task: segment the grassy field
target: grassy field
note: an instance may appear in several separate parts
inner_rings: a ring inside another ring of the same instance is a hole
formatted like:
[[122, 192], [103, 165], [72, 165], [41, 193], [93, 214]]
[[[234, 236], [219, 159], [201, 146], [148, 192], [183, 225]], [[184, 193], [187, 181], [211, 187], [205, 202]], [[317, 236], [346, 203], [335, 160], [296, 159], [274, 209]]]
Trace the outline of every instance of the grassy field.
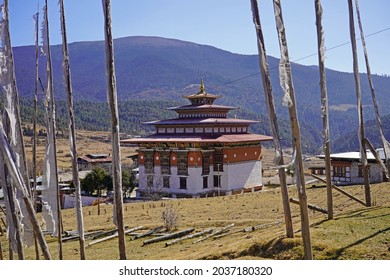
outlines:
[[[303, 259], [303, 249], [300, 231], [300, 215], [298, 205], [291, 204], [295, 234], [295, 238], [285, 238], [284, 216], [280, 190], [276, 187], [265, 187], [263, 191], [255, 193], [249, 193], [231, 196], [130, 203], [124, 204], [125, 225], [129, 228], [144, 226], [141, 232], [163, 225], [161, 216], [164, 209], [173, 208], [178, 217], [178, 230], [193, 228], [197, 232], [210, 228], [218, 229], [228, 225], [235, 224], [230, 230], [231, 234], [217, 239], [212, 238], [193, 244], [194, 238], [166, 247], [165, 241], [143, 246], [143, 242], [151, 237], [133, 240], [130, 236], [126, 236], [126, 244], [127, 258], [139, 260], [165, 259], [174, 260], [213, 259]], [[390, 183], [371, 184], [371, 190], [374, 206], [366, 208], [334, 190], [333, 194], [335, 215], [333, 220], [327, 220], [327, 215], [310, 210], [311, 237], [314, 259], [390, 259]], [[85, 232], [115, 229], [112, 219], [112, 205], [101, 205], [101, 215], [97, 215], [97, 206], [83, 207]], [[109, 152], [110, 148], [108, 134], [100, 133], [78, 132], [79, 154]], [[87, 260], [110, 260], [119, 258], [118, 247], [118, 238], [86, 247]], [[309, 203], [326, 209], [326, 187], [307, 185], [307, 194]], [[75, 260], [80, 259], [78, 240], [63, 243], [63, 259]], [[58, 159], [62, 169], [70, 168], [67, 139], [59, 139], [58, 150]], [[74, 209], [62, 210], [64, 231], [76, 230], [76, 215]], [[275, 171], [272, 167], [273, 152], [265, 149], [263, 159], [266, 176], [271, 177]], [[349, 186], [342, 188], [364, 201], [364, 186]], [[58, 245], [56, 239], [50, 236], [46, 236], [52, 257], [58, 259]], [[4, 232], [1, 237], [4, 260], [9, 258], [8, 242]], [[249, 233], [241, 230], [253, 226], [269, 224], [273, 225]], [[25, 248], [26, 259], [35, 259], [35, 248]], [[293, 186], [289, 188], [289, 197], [298, 198], [297, 189]], [[133, 153], [134, 149], [122, 148], [122, 157]], [[31, 153], [31, 146], [26, 145], [27, 152]], [[43, 154], [43, 147], [39, 147], [39, 154]], [[93, 239], [86, 239], [86, 244], [90, 243]]]
[[[216, 229], [232, 224], [236, 225], [231, 229], [232, 234], [218, 239], [211, 238], [195, 244], [191, 239], [165, 247], [165, 241], [143, 246], [143, 241], [151, 237], [133, 240], [130, 235], [126, 237], [126, 247], [128, 259], [235, 259], [303, 259], [303, 249], [300, 232], [299, 207], [291, 204], [294, 224], [295, 237], [290, 239], [285, 238], [285, 233], [280, 191], [276, 189], [261, 192], [231, 196], [194, 199], [168, 200], [154, 202], [128, 203], [124, 204], [125, 224], [129, 228], [143, 226], [145, 230], [162, 225], [161, 214], [166, 207], [172, 207], [179, 216], [178, 230], [194, 227], [198, 231], [212, 227]], [[386, 183], [372, 185], [372, 194], [376, 206], [367, 208], [338, 193], [334, 193], [334, 202], [335, 216], [334, 220], [327, 220], [326, 214], [310, 211], [311, 236], [314, 259], [390, 259], [390, 185]], [[116, 228], [112, 222], [112, 205], [102, 205], [101, 216], [97, 216], [97, 206], [84, 207], [85, 231], [108, 230]], [[118, 259], [118, 239], [114, 239], [86, 247], [87, 259], [96, 260]], [[326, 191], [324, 187], [307, 188], [309, 202], [325, 208], [326, 202]], [[63, 242], [64, 259], [79, 259], [79, 241]], [[63, 210], [64, 230], [68, 231], [77, 229], [74, 209]], [[248, 227], [280, 221], [280, 224], [250, 232], [238, 231]], [[46, 236], [54, 260], [58, 255], [58, 245], [55, 238]], [[352, 186], [343, 188], [361, 198], [365, 197], [362, 186]], [[3, 252], [4, 258], [8, 258], [8, 244], [2, 235]], [[26, 248], [26, 259], [34, 259], [34, 248]], [[290, 197], [298, 197], [295, 188], [290, 187]], [[87, 239], [87, 244], [93, 240]]]

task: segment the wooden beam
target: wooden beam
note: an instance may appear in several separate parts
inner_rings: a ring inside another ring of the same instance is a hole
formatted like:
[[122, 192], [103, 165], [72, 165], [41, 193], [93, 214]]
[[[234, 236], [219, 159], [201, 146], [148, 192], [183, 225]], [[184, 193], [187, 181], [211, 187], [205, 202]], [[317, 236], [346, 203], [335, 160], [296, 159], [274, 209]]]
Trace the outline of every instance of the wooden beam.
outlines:
[[328, 97], [326, 83], [326, 74], [324, 60], [325, 62], [325, 45], [324, 34], [322, 24], [322, 7], [321, 0], [315, 0], [316, 19], [317, 33], [318, 53], [319, 67], [320, 77], [321, 99], [321, 103], [323, 126], [323, 144], [325, 155], [325, 166], [327, 182], [327, 201], [328, 219], [333, 219], [333, 201], [331, 181], [331, 169], [330, 146], [329, 119], [328, 108]]
[[258, 225], [246, 228], [241, 231], [245, 232], [251, 232], [259, 229], [266, 228], [282, 223], [279, 221], [277, 222], [276, 222], [265, 224]]
[[[79, 239], [79, 235], [78, 232], [70, 233], [68, 231], [67, 235], [68, 234], [67, 236], [63, 238], [63, 242], [69, 241], [72, 240]], [[89, 237], [94, 236], [98, 234], [100, 234], [103, 232], [100, 230], [96, 231], [87, 233], [84, 234], [85, 237]]]
[[201, 236], [205, 234], [211, 233], [213, 230], [213, 228], [210, 228], [203, 231], [192, 234], [179, 238], [176, 239], [166, 243], [165, 245], [166, 247], [176, 243], [184, 240], [193, 238]]
[[125, 231], [124, 225], [123, 202], [122, 179], [121, 157], [120, 142], [120, 137], [119, 133], [120, 129], [117, 96], [117, 90], [114, 57], [114, 46], [111, 23], [111, 0], [103, 0], [104, 25], [106, 60], [107, 95], [111, 114], [111, 133], [112, 155], [112, 171], [114, 194], [114, 223], [117, 227], [119, 236], [118, 243], [120, 259], [125, 261], [127, 258], [126, 254]]
[[0, 218], [0, 219], [3, 224], [6, 229], [7, 227], [7, 226], [3, 218]]
[[300, 206], [301, 226], [303, 246], [304, 246], [304, 259], [313, 259], [312, 248], [310, 234], [310, 227], [307, 198], [305, 186], [304, 169], [302, 154], [301, 133], [298, 118], [294, 88], [291, 70], [291, 65], [288, 52], [286, 30], [284, 24], [282, 12], [281, 1], [279, 0], [273, 0], [275, 19], [279, 42], [281, 56], [279, 66], [279, 72], [280, 84], [284, 93], [284, 102], [288, 107], [291, 128], [293, 147], [295, 156], [293, 160], [295, 172], [297, 180], [297, 187]]
[[138, 239], [144, 237], [151, 235], [160, 231], [164, 228], [164, 226], [161, 226], [157, 227], [148, 231], [148, 232], [137, 235], [133, 237], [132, 236], [132, 240]]
[[332, 187], [336, 190], [350, 198], [355, 201], [365, 206], [366, 206], [366, 203], [363, 201], [359, 199], [348, 193], [340, 188], [333, 185]]
[[349, 14], [349, 18], [350, 34], [352, 50], [353, 60], [353, 70], [355, 82], [357, 103], [358, 119], [359, 126], [358, 133], [360, 148], [360, 158], [363, 165], [363, 170], [364, 184], [366, 204], [367, 207], [371, 206], [371, 195], [369, 173], [368, 162], [367, 158], [367, 154], [364, 142], [366, 137], [365, 138], [365, 133], [363, 111], [362, 96], [361, 92], [360, 77], [358, 65], [358, 59], [356, 42], [354, 22], [354, 14], [352, 0], [348, 0]]
[[4, 214], [6, 217], [6, 213], [2, 206], [0, 204], [0, 209]]
[[[366, 206], [366, 203], [350, 194], [338, 187], [332, 184], [332, 188], [336, 190], [350, 198], [359, 203], [365, 206]], [[318, 179], [318, 180], [323, 182], [326, 183], [326, 180], [325, 180], [320, 177], [313, 174], [307, 173], [305, 174], [312, 176], [314, 178]]]
[[233, 227], [234, 227], [234, 224], [231, 224], [218, 230], [213, 233], [209, 234], [209, 235], [199, 239], [193, 242], [193, 244], [195, 244], [199, 242], [203, 241], [209, 238], [220, 234]]
[[367, 75], [368, 80], [371, 91], [372, 99], [377, 123], [384, 151], [386, 166], [385, 165], [386, 171], [386, 177], [389, 178], [389, 168], [390, 152], [390, 148], [389, 143], [386, 139], [384, 134], [378, 106], [378, 104], [372, 78], [371, 70], [369, 62], [368, 54], [366, 46], [365, 37], [363, 30], [363, 27], [360, 14], [360, 10], [358, 0], [355, 0], [356, 11], [360, 33], [360, 37], [362, 44], [366, 65]]
[[[0, 260], [3, 260], [3, 251], [1, 237], [0, 239]], [[1, 236], [4, 235], [2, 233], [2, 229], [0, 225], [0, 230]]]
[[251, 5], [254, 25], [256, 30], [260, 71], [262, 79], [262, 83], [268, 112], [275, 151], [275, 164], [279, 165], [278, 173], [281, 190], [282, 199], [285, 221], [286, 231], [286, 235], [289, 239], [294, 237], [289, 197], [287, 185], [286, 172], [284, 166], [283, 152], [281, 143], [276, 111], [275, 109], [273, 93], [267, 57], [265, 46], [265, 42], [262, 30], [258, 5], [257, 0], [251, 0]]
[[85, 252], [85, 246], [84, 225], [82, 207], [81, 189], [79, 175], [77, 158], [78, 158], [76, 141], [75, 124], [73, 100], [73, 94], [71, 78], [69, 57], [65, 15], [64, 8], [64, 0], [59, 1], [60, 8], [60, 12], [62, 36], [62, 53], [63, 59], [62, 63], [63, 67], [63, 73], [67, 95], [67, 104], [69, 135], [70, 152], [72, 164], [72, 168], [73, 182], [75, 188], [76, 208], [75, 206], [77, 221], [77, 226], [79, 238], [80, 256], [81, 261], [86, 259]]
[[[117, 229], [116, 232], [113, 234], [109, 236], [104, 237], [100, 239], [98, 239], [89, 243], [88, 246], [90, 246], [104, 241], [112, 239], [119, 236]], [[124, 234], [134, 231], [138, 230], [143, 227], [142, 226], [136, 227], [131, 229], [125, 230]]]
[[170, 239], [181, 237], [190, 233], [194, 231], [196, 229], [194, 228], [189, 228], [187, 229], [173, 233], [158, 237], [153, 238], [148, 240], [143, 241], [143, 245], [147, 245], [149, 244], [158, 242], [163, 241]]
[[385, 174], [386, 179], [389, 179], [389, 176], [387, 167], [380, 157], [380, 156], [375, 149], [371, 142], [370, 142], [368, 138], [366, 138], [364, 139], [365, 147], [366, 145], [374, 156], [377, 162], [381, 167]]
[[[328, 211], [324, 209], [317, 206], [311, 204], [307, 204], [308, 208], [312, 210], [320, 212], [326, 214], [328, 214]], [[290, 202], [296, 204], [300, 204], [299, 200], [292, 198], [290, 198]]]

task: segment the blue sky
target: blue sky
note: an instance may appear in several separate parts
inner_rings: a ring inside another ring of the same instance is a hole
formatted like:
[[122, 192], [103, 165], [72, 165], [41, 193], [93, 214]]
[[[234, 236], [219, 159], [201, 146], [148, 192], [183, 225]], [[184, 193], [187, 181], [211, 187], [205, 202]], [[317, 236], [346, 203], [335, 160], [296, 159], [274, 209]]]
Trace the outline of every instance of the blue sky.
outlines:
[[[213, 46], [239, 54], [257, 54], [256, 39], [249, 0], [112, 0], [113, 33], [115, 38], [139, 35], [172, 38]], [[283, 14], [286, 28], [290, 59], [304, 65], [317, 65], [317, 49], [314, 7], [314, 0], [282, 0]], [[380, 32], [366, 38], [371, 67], [373, 73], [390, 75], [388, 48], [390, 44], [390, 23], [389, 18], [390, 0], [359, 0], [365, 35]], [[323, 21], [327, 51], [326, 58], [326, 67], [347, 72], [352, 72], [351, 44], [333, 48], [350, 41], [349, 33], [347, 0], [323, 0], [324, 16]], [[67, 22], [68, 42], [103, 40], [103, 16], [101, 0], [64, 0]], [[44, 4], [44, 0], [9, 0], [11, 38], [13, 46], [34, 45], [34, 25], [32, 17], [37, 10], [38, 2], [41, 11]], [[258, 0], [268, 56], [279, 57], [279, 49], [273, 12], [272, 0]], [[58, 0], [48, 0], [51, 44], [61, 44]], [[363, 53], [359, 48], [359, 71], [365, 72]], [[356, 28], [357, 39], [361, 36]], [[362, 46], [359, 40], [358, 47]]]

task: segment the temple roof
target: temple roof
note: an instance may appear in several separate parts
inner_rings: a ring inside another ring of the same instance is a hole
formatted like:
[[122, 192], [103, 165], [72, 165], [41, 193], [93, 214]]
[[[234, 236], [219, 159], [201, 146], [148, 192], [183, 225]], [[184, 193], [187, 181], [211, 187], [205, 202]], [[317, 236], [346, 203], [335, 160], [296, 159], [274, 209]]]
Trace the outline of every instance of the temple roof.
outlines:
[[230, 111], [228, 110], [238, 109], [238, 107], [226, 106], [222, 105], [208, 104], [198, 104], [200, 105], [194, 104], [190, 104], [192, 105], [187, 105], [174, 107], [166, 108], [169, 110], [179, 111], [180, 110], [194, 110], [196, 109], [205, 110], [209, 109], [214, 110], [223, 110]]
[[159, 120], [144, 122], [144, 124], [153, 125], [158, 129], [155, 134], [142, 138], [128, 139], [120, 142], [124, 144], [140, 144], [144, 143], [169, 142], [178, 143], [182, 142], [191, 143], [199, 142], [208, 143], [232, 143], [269, 141], [273, 139], [272, 137], [263, 135], [248, 133], [248, 125], [258, 123], [260, 121], [232, 118], [227, 118], [227, 112], [238, 107], [218, 105], [212, 103], [221, 96], [206, 93], [202, 79], [199, 92], [195, 94], [184, 97], [191, 101], [191, 105], [187, 105], [168, 108], [177, 112], [179, 116], [171, 119]]
[[190, 95], [184, 96], [184, 98], [186, 98], [190, 100], [191, 102], [191, 104], [212, 104], [215, 100], [216, 99], [221, 97], [220, 95], [216, 95], [207, 93], [205, 90], [203, 79], [201, 81], [200, 90], [198, 93]]
[[260, 121], [247, 120], [231, 118], [177, 118], [173, 119], [170, 119], [144, 122], [144, 124], [153, 125], [203, 125], [224, 124], [244, 124], [246, 125], [254, 123], [258, 123]]
[[189, 134], [191, 135], [183, 134], [155, 134], [142, 138], [127, 139], [121, 141], [122, 144], [143, 143], [168, 142], [187, 143], [196, 143], [200, 142], [211, 143], [229, 143], [250, 142], [254, 142], [271, 141], [273, 138], [269, 136], [249, 133], [242, 134], [217, 135], [195, 134]]

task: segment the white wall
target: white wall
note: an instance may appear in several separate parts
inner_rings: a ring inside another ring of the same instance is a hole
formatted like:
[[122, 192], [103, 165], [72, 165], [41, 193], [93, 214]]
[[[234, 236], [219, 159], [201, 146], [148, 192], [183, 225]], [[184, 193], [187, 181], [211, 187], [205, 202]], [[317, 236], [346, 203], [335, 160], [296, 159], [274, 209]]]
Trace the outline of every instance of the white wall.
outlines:
[[[64, 200], [64, 206], [63, 204], [64, 209], [73, 208], [75, 208], [76, 202], [76, 197], [73, 195], [64, 194], [63, 198]], [[82, 204], [82, 206], [88, 206], [93, 205], [91, 204], [99, 198], [92, 196], [91, 196], [81, 196]]]
[[249, 161], [247, 162], [231, 164], [227, 165], [224, 173], [228, 173], [222, 179], [223, 186], [228, 186], [227, 190], [231, 190], [248, 187], [262, 186], [262, 161]]
[[[155, 166], [154, 171], [155, 171], [154, 182], [155, 187], [164, 192], [182, 194], [196, 195], [210, 191], [217, 191], [218, 187], [214, 187], [214, 175], [221, 175], [221, 191], [229, 191], [244, 188], [244, 187], [248, 188], [262, 185], [262, 161], [246, 161], [248, 162], [229, 164], [224, 166], [223, 172], [213, 171], [213, 167], [211, 166], [210, 174], [208, 176], [208, 188], [203, 188], [203, 184], [202, 167], [188, 167], [187, 189], [180, 189], [180, 176], [177, 175], [177, 166], [171, 166], [170, 184], [170, 188], [162, 188], [162, 177], [160, 173], [161, 170], [159, 166]], [[140, 165], [139, 170], [139, 190], [141, 191], [146, 190], [147, 183], [147, 179], [144, 173], [144, 166]]]
[[[369, 177], [370, 179], [370, 183], [378, 183], [383, 181], [383, 173], [381, 168], [379, 164], [375, 163], [376, 164], [371, 163], [370, 165], [369, 163], [370, 169]], [[360, 163], [354, 162], [351, 167], [351, 183], [354, 184], [364, 184], [364, 177], [358, 177], [358, 172]]]

